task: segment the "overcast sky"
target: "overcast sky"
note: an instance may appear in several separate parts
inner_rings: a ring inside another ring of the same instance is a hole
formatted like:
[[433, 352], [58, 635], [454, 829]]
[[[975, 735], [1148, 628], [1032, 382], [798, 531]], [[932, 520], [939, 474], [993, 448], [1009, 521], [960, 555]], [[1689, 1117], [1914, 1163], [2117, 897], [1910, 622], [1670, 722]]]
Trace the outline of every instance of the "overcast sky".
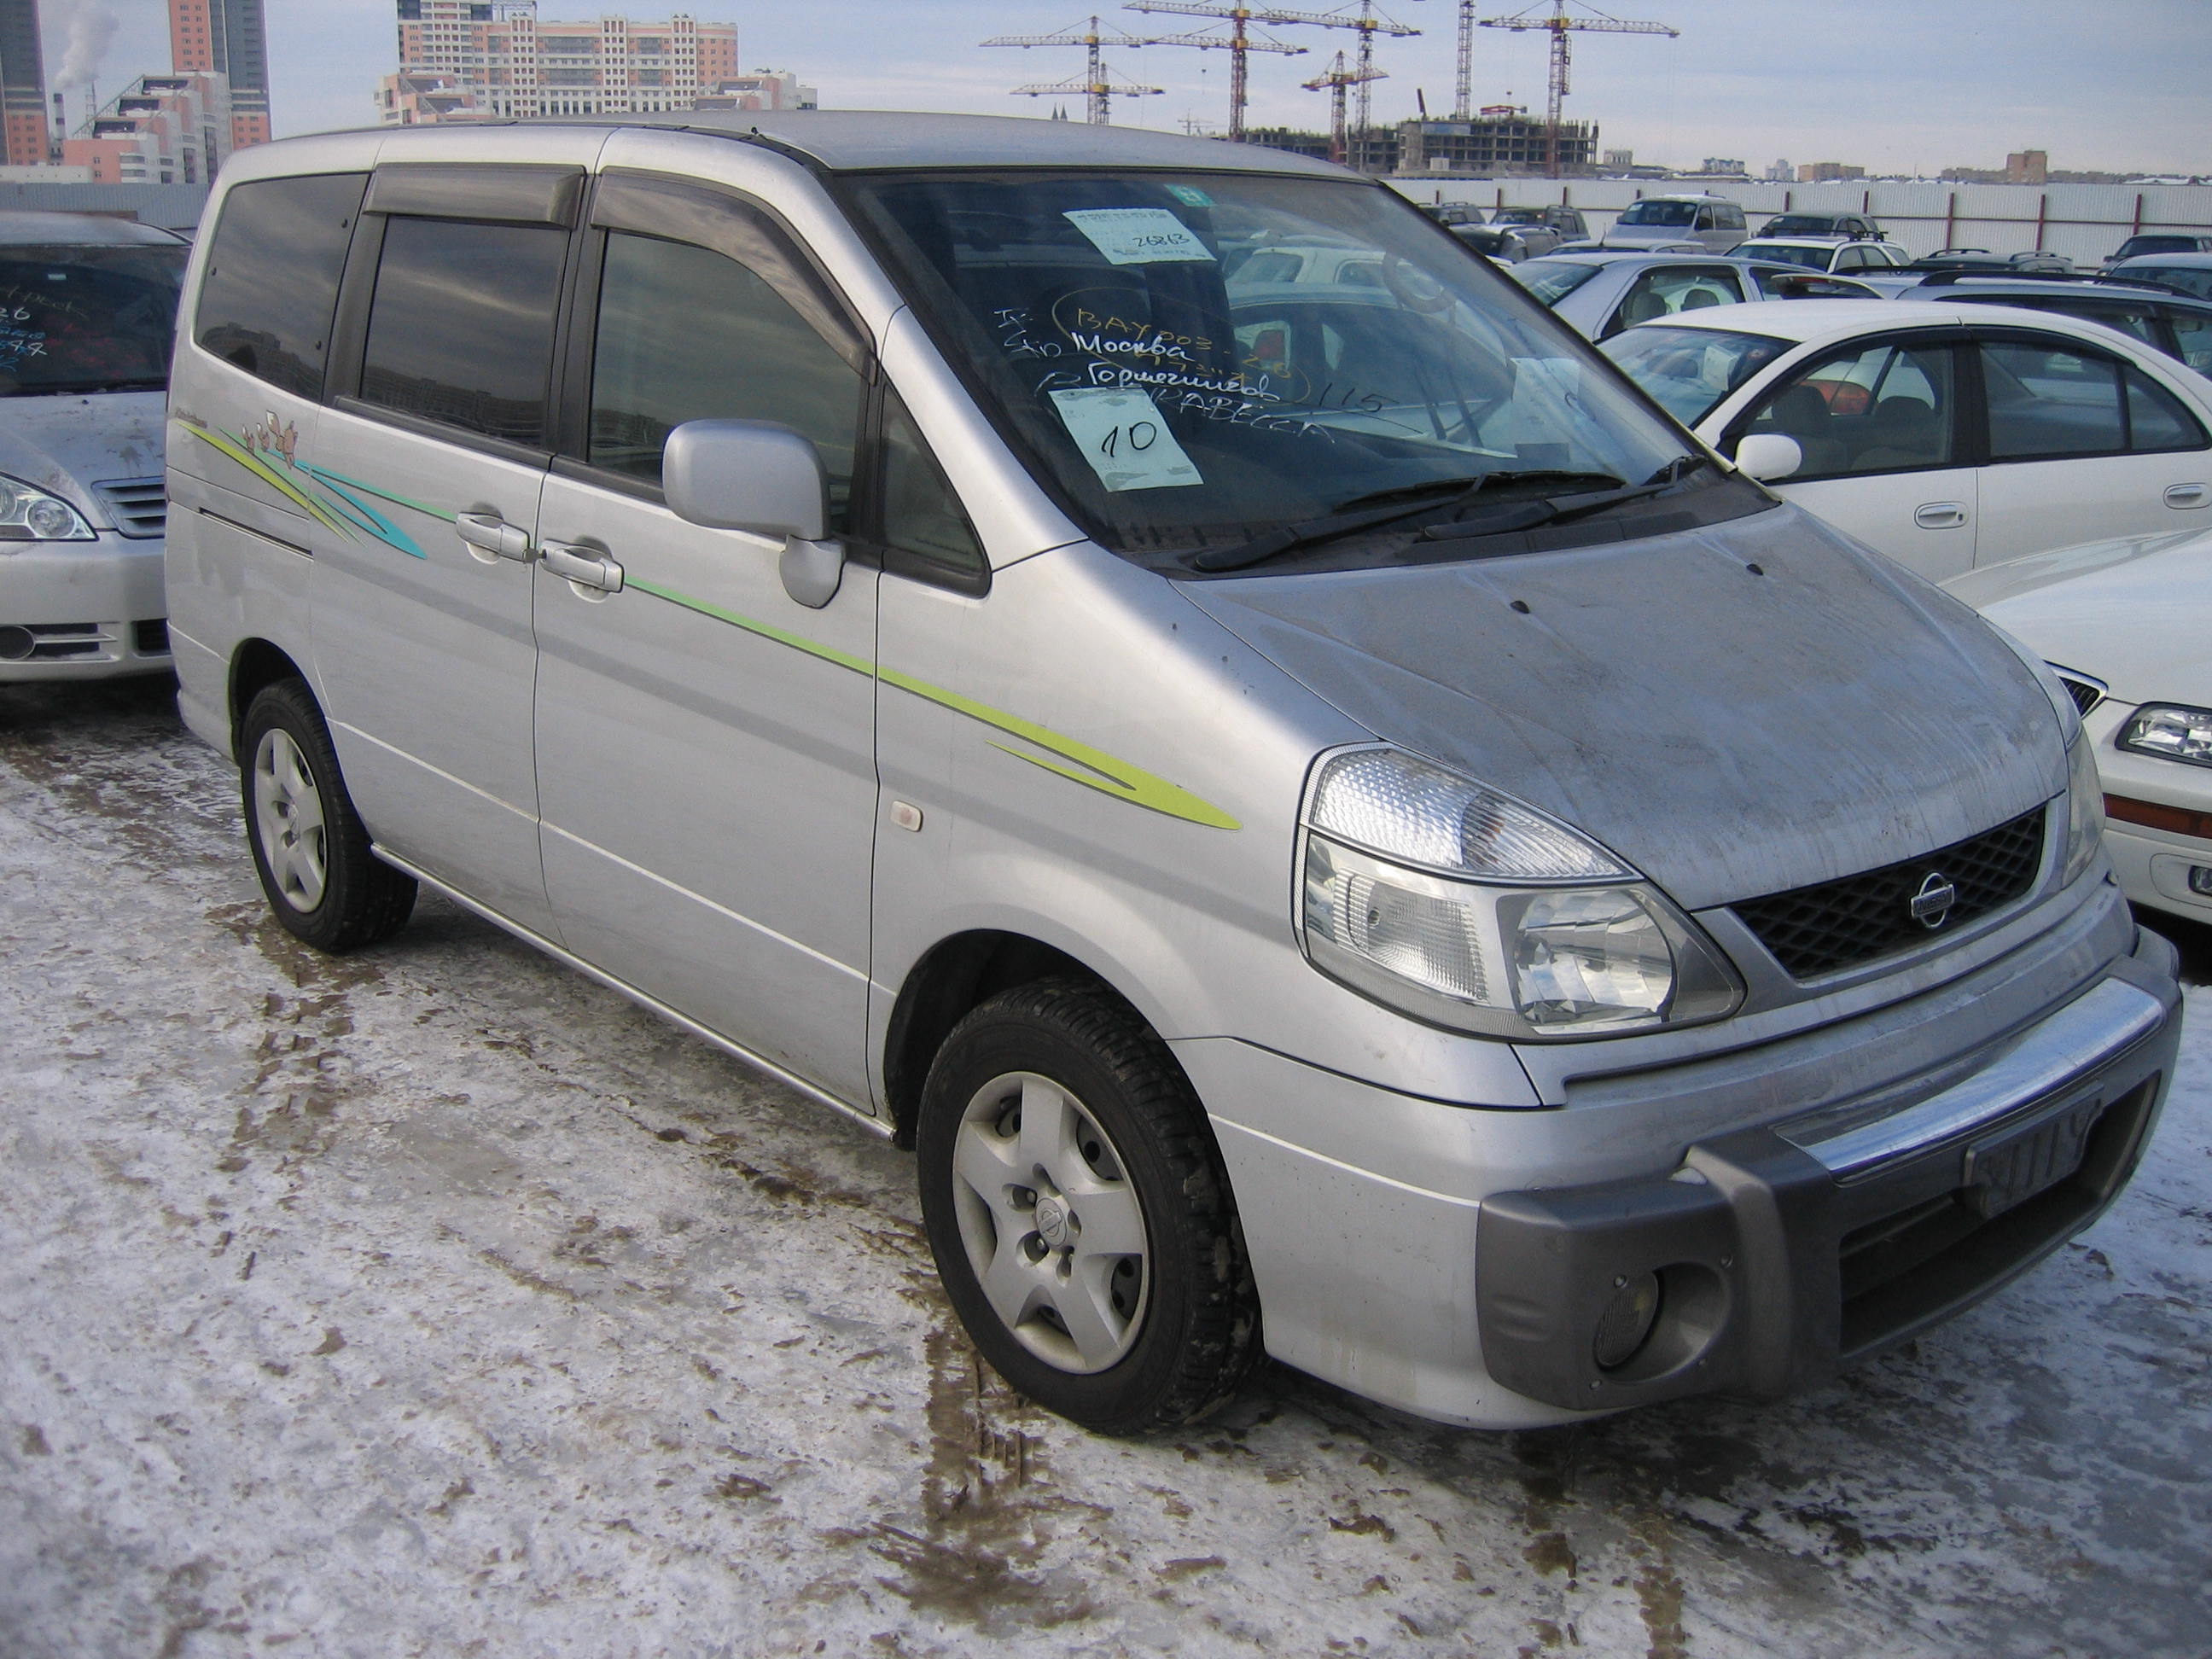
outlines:
[[[1619, 0], [1619, 15], [1656, 18], [1681, 30], [1680, 38], [1577, 35], [1570, 115], [1599, 123], [1602, 145], [1633, 149], [1639, 161], [1693, 166], [1709, 155], [1742, 159], [1756, 172], [1777, 158], [1855, 161], [1879, 173], [2001, 164], [2008, 149], [2045, 148], [2054, 167], [2212, 173], [2212, 3], [2187, 0]], [[737, 22], [746, 67], [789, 68], [819, 88], [824, 106], [1047, 114], [1051, 102], [1007, 95], [1012, 85], [1080, 76], [1081, 50], [984, 50], [974, 44], [990, 33], [1055, 33], [1083, 21], [1075, 7], [1097, 3], [1109, 25], [1171, 32], [1204, 21], [1128, 13], [1100, 0], [540, 0], [544, 18], [585, 18], [609, 10], [657, 18], [681, 7], [703, 20]], [[368, 124], [374, 81], [397, 66], [394, 0], [266, 0], [276, 135]], [[102, 98], [134, 74], [167, 68], [167, 0], [42, 0], [50, 76], [58, 76], [74, 39], [80, 65], [96, 46]], [[1454, 76], [1455, 0], [1382, 0], [1389, 13], [1424, 34], [1377, 47], [1389, 77], [1373, 88], [1377, 119], [1410, 116], [1419, 87], [1434, 112], [1449, 108]], [[1155, 48], [1110, 57], [1124, 75], [1167, 91], [1117, 106], [1117, 121], [1167, 128], [1226, 116], [1227, 54]], [[1327, 96], [1299, 89], [1351, 36], [1287, 26], [1273, 31], [1307, 55], [1253, 58], [1253, 120], [1319, 129], [1328, 119]], [[1477, 101], [1544, 103], [1545, 37], [1487, 29], [1478, 34]], [[54, 83], [69, 95], [72, 123], [81, 115], [78, 88]], [[1295, 0], [1291, 9], [1327, 11], [1329, 0]]]

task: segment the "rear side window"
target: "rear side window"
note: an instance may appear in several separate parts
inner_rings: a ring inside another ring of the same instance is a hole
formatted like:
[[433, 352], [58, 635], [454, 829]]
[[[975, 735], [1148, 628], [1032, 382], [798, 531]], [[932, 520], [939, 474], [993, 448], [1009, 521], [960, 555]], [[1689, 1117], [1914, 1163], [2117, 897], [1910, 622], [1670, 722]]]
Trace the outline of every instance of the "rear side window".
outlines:
[[315, 399], [322, 395], [326, 353], [343, 266], [368, 181], [365, 173], [295, 177], [244, 183], [229, 191], [214, 234], [198, 304], [194, 335], [200, 348], [287, 392]]
[[394, 217], [386, 225], [370, 315], [359, 395], [365, 402], [532, 447], [544, 447], [554, 324], [568, 232], [551, 227]]
[[2193, 417], [2169, 394], [2136, 368], [2092, 351], [1991, 341], [1982, 347], [1993, 461], [2200, 447], [2207, 441]]
[[2174, 335], [2176, 354], [2192, 369], [2212, 375], [2212, 313], [2175, 310], [2166, 313]]

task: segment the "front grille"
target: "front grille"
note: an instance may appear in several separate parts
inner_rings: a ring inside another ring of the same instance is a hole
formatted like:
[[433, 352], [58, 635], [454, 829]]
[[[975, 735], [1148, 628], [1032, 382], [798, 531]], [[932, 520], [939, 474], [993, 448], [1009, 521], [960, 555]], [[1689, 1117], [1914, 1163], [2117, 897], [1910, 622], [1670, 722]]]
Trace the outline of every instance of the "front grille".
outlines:
[[2072, 671], [2054, 666], [2055, 672], [2081, 715], [2086, 716], [2105, 696], [2106, 689], [2102, 684]]
[[164, 478], [150, 477], [97, 481], [91, 486], [106, 508], [118, 532], [131, 538], [150, 538], [163, 535], [166, 526], [166, 503]]
[[143, 656], [168, 655], [171, 652], [167, 623], [165, 618], [137, 621], [133, 625], [133, 642], [136, 653]]
[[1992, 912], [2028, 893], [2041, 866], [2045, 808], [2039, 807], [1994, 830], [1922, 856], [1849, 878], [1736, 904], [1733, 909], [1792, 977], [1805, 979], [1873, 961], [1926, 941], [1934, 931], [1912, 915], [1913, 900], [1932, 873], [1949, 881], [1956, 896], [1939, 927], [1948, 929]]

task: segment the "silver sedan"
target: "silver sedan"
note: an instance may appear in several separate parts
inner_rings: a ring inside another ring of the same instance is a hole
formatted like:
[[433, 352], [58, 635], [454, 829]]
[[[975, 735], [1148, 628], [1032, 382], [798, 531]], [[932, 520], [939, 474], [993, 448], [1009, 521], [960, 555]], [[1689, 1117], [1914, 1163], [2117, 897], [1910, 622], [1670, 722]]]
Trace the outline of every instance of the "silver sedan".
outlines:
[[1778, 262], [1747, 260], [1703, 254], [1595, 252], [1556, 253], [1512, 265], [1508, 273], [1577, 331], [1591, 339], [1603, 339], [1629, 326], [1707, 307], [1781, 298], [1881, 298], [1863, 283]]

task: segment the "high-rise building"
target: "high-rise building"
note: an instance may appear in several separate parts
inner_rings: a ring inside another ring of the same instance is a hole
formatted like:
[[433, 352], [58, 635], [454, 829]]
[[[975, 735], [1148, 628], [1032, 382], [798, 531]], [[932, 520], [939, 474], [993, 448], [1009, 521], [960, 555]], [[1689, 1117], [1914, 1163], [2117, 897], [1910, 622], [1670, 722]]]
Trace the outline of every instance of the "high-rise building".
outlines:
[[49, 161], [49, 134], [42, 48], [37, 0], [0, 0], [0, 148], [4, 148], [4, 163], [14, 166], [43, 165]]
[[222, 74], [228, 79], [231, 123], [230, 148], [267, 143], [270, 137], [268, 66], [262, 0], [170, 0], [173, 69], [179, 72], [203, 71]]
[[[691, 109], [697, 97], [739, 76], [736, 27], [703, 22], [681, 12], [658, 22], [607, 15], [591, 21], [562, 22], [539, 19], [535, 0], [397, 0], [399, 72], [385, 78], [379, 93], [380, 118], [394, 125], [427, 118], [493, 118], [572, 114], [620, 114]], [[427, 115], [418, 90], [425, 76], [450, 77], [447, 86], [467, 94], [465, 103]]]
[[185, 71], [140, 76], [61, 143], [63, 164], [88, 169], [89, 181], [97, 184], [204, 184], [210, 180], [231, 148], [232, 118], [226, 77], [212, 71]]

